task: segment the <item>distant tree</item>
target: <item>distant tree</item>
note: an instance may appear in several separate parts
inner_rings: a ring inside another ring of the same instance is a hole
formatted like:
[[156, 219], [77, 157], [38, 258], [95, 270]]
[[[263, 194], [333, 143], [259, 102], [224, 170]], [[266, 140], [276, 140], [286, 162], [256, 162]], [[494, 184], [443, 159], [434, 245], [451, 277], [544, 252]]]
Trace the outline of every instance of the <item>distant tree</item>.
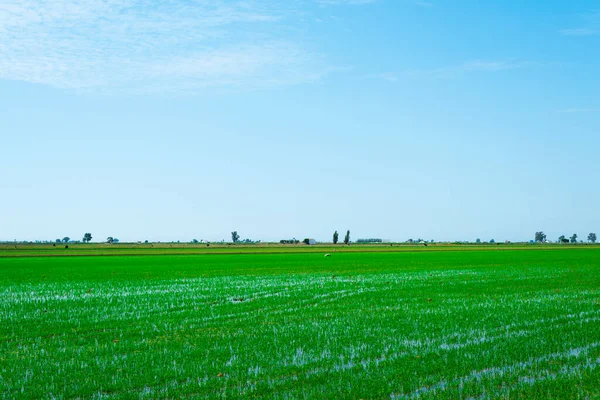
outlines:
[[68, 243], [70, 241], [70, 237], [67, 237], [67, 236], [62, 239], [62, 240], [64, 243]]
[[578, 234], [577, 236], [577, 234], [573, 234], [570, 239], [571, 243], [577, 243]]
[[90, 233], [85, 233], [83, 239], [81, 240], [85, 243], [89, 243], [92, 239], [92, 234]]
[[591, 243], [595, 243], [597, 240], [597, 235], [594, 233], [590, 233], [588, 236], [588, 241], [593, 242]]
[[337, 244], [339, 240], [339, 236], [338, 231], [335, 231], [333, 235], [333, 243], [336, 244]]
[[56, 242], [57, 243], [61, 243], [61, 239], [56, 239], [55, 243]]
[[200, 242], [196, 239], [193, 239], [192, 242], [194, 244], [196, 244]]
[[119, 239], [115, 237], [114, 239], [113, 237], [113, 243], [119, 243]]
[[494, 244], [495, 242], [494, 238], [493, 240], [492, 238], [490, 241], [490, 244]]
[[310, 240], [309, 238], [305, 238], [303, 241], [304, 244], [308, 245], [310, 244]]
[[480, 244], [481, 243], [481, 239], [479, 238], [477, 238], [476, 241], [477, 244]]
[[144, 243], [147, 244], [150, 242], [147, 240], [145, 240]]
[[114, 238], [109, 236], [106, 241], [109, 244], [113, 244], [114, 242]]
[[347, 245], [349, 244], [350, 240], [350, 231], [348, 230], [344, 238], [344, 244]]
[[546, 236], [543, 231], [540, 231], [535, 233], [535, 241], [538, 242], [542, 243], [545, 242], [546, 238]]
[[237, 231], [233, 231], [232, 233], [231, 231], [231, 235], [232, 241], [233, 243], [237, 243], [239, 241], [240, 237]]
[[568, 239], [566, 239], [565, 235], [561, 235], [558, 239], [558, 242], [561, 243], [565, 243], [565, 240], [568, 244]]

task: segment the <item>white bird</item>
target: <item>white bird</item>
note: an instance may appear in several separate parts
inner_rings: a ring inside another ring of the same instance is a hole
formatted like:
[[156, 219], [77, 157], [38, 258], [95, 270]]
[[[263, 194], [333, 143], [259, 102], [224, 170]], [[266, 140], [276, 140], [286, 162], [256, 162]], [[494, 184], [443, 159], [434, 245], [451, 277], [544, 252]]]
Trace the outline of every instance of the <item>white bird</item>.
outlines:
[[324, 255], [324, 257], [328, 257], [332, 256], [328, 253]]

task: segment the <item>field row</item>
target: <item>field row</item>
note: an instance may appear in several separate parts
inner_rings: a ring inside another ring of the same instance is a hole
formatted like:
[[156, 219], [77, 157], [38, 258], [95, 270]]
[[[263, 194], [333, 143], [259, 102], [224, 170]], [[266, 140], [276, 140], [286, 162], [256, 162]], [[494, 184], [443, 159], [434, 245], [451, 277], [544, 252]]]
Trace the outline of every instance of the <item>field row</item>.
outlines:
[[555, 244], [510, 244], [498, 243], [494, 245], [486, 244], [459, 245], [453, 244], [394, 244], [353, 244], [349, 246], [341, 245], [318, 245], [310, 246], [302, 244], [294, 245], [263, 244], [255, 245], [243, 245], [215, 244], [207, 245], [158, 243], [150, 244], [63, 244], [15, 244], [1, 243], [0, 248], [0, 258], [17, 257], [111, 256], [156, 255], [205, 255], [228, 254], [284, 254], [367, 252], [409, 252], [468, 251], [539, 250], [564, 250], [596, 248], [600, 250], [600, 245], [584, 244], [571, 245]]

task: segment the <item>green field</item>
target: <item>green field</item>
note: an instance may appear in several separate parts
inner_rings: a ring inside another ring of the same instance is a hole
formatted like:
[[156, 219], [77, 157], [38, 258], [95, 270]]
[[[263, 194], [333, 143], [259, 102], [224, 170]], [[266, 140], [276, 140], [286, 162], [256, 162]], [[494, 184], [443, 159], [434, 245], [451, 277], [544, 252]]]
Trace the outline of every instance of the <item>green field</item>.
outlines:
[[235, 245], [218, 243], [207, 246], [203, 244], [177, 243], [161, 243], [139, 244], [126, 243], [120, 244], [69, 244], [67, 249], [64, 244], [44, 244], [0, 243], [0, 258], [18, 257], [111, 256], [117, 255], [126, 256], [149, 255], [201, 255], [224, 254], [261, 254], [306, 253], [372, 252], [461, 251], [482, 251], [525, 250], [543, 249], [548, 250], [562, 250], [586, 247], [600, 248], [600, 246], [585, 244], [566, 245], [517, 243], [511, 244], [498, 243], [493, 245], [487, 244], [466, 244], [462, 245], [438, 243], [429, 245], [400, 243], [386, 244], [354, 244], [350, 246], [341, 245], [321, 244], [315, 246], [297, 245], [264, 244], [256, 245]]
[[[280, 254], [262, 249], [256, 254], [226, 254], [240, 249], [213, 248], [214, 253], [174, 255], [163, 249], [88, 249], [12, 248], [0, 248], [0, 398], [302, 398], [524, 398], [600, 398], [600, 248], [591, 246], [534, 248], [506, 246], [474, 247], [401, 248], [390, 252], [332, 249], [327, 247]], [[97, 257], [65, 257], [52, 251], [93, 254]]]

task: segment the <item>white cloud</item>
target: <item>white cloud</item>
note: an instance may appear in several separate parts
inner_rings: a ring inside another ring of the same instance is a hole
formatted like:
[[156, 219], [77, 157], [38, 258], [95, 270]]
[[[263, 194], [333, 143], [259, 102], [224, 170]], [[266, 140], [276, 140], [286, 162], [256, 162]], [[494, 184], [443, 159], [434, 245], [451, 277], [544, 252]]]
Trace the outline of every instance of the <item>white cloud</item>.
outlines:
[[453, 79], [468, 74], [482, 74], [486, 73], [490, 74], [498, 72], [527, 68], [541, 64], [526, 61], [504, 60], [480, 60], [467, 61], [460, 64], [453, 65], [435, 68], [412, 69], [399, 72], [393, 72], [389, 71], [383, 73], [367, 75], [366, 78], [377, 79], [384, 80], [391, 83], [397, 83], [402, 80], [427, 78], [432, 79]]
[[600, 12], [593, 12], [582, 16], [583, 22], [581, 27], [564, 29], [559, 30], [559, 33], [566, 36], [589, 36], [596, 35], [600, 34]]
[[387, 73], [383, 73], [372, 75], [370, 77], [383, 80], [394, 83], [398, 81], [399, 79], [398, 75], [396, 73], [390, 72], [385, 72]]
[[211, 86], [227, 86], [250, 87], [294, 84], [318, 79], [330, 70], [318, 56], [296, 41], [275, 37], [284, 20], [295, 14], [275, 1], [243, 0], [156, 0], [150, 3], [139, 0], [5, 0], [0, 6], [0, 79], [17, 80], [76, 90], [154, 90], [173, 91], [190, 90]]
[[357, 5], [370, 4], [375, 2], [377, 0], [317, 0], [317, 2], [321, 5], [325, 6], [330, 5]]
[[538, 64], [526, 61], [504, 60], [472, 60], [459, 64], [436, 68], [414, 69], [404, 71], [400, 73], [387, 73], [374, 76], [394, 83], [402, 77], [407, 78], [421, 78], [423, 77], [440, 79], [447, 78], [453, 78], [461, 75], [475, 73], [494, 73], [511, 70], [527, 68]]
[[569, 109], [565, 109], [557, 110], [558, 113], [600, 113], [600, 108], [567, 108]]
[[416, 1], [414, 4], [421, 7], [432, 7], [433, 5], [433, 3], [426, 1]]
[[567, 36], [589, 36], [598, 34], [600, 32], [594, 29], [588, 28], [575, 28], [571, 29], [564, 29], [560, 30], [560, 34]]
[[471, 72], [475, 71], [488, 72], [493, 72], [505, 70], [508, 70], [526, 67], [533, 64], [530, 62], [526, 62], [499, 60], [473, 60], [456, 67], [452, 67], [449, 69], [455, 69], [460, 71]]

